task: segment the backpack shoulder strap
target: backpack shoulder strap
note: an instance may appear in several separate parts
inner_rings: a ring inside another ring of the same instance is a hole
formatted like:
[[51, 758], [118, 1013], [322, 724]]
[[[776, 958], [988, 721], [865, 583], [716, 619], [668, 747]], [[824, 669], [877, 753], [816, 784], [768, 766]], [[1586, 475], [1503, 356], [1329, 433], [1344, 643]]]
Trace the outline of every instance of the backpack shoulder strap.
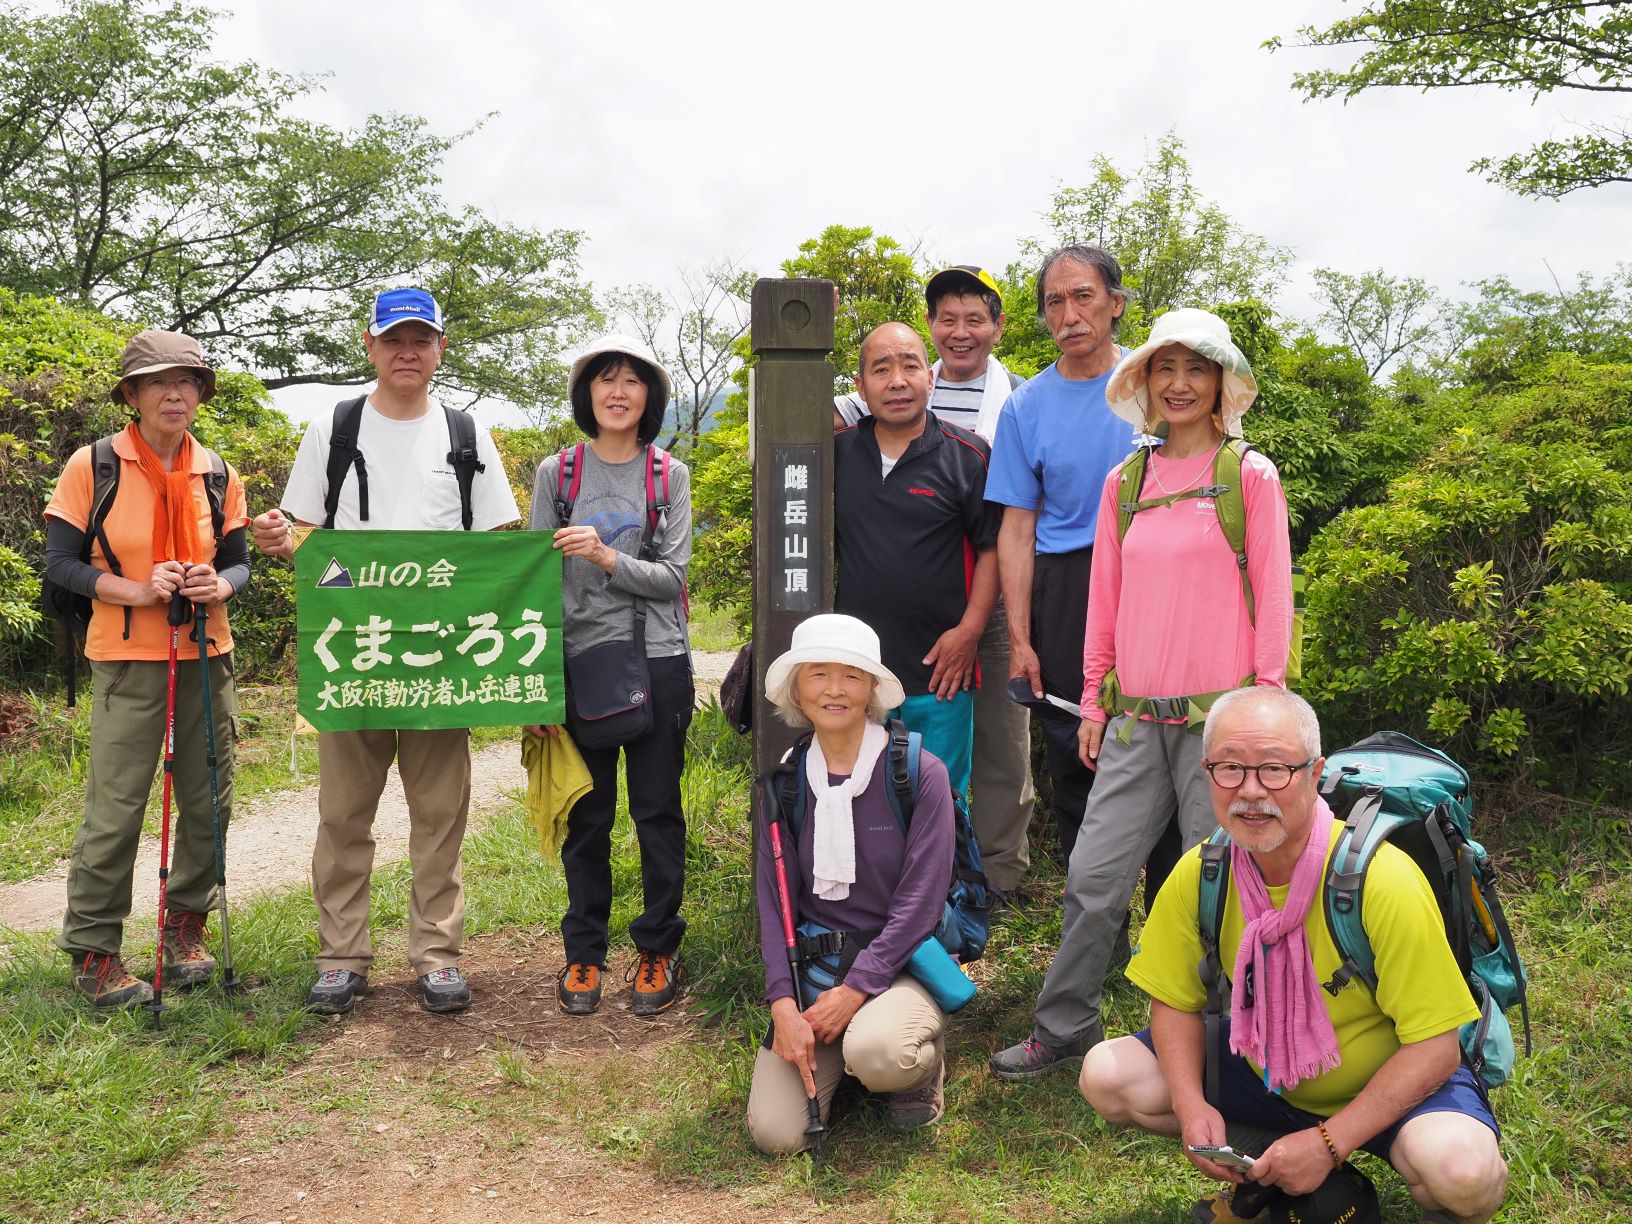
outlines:
[[807, 778], [806, 765], [811, 734], [807, 733], [800, 737], [784, 757], [782, 762], [771, 774], [774, 789], [773, 796], [777, 805], [779, 818], [785, 823], [791, 836], [796, 844], [805, 815], [804, 798]]
[[917, 732], [909, 732], [900, 719], [889, 719], [885, 725], [889, 737], [888, 758], [890, 773], [887, 797], [904, 839], [907, 837], [915, 807], [918, 790], [922, 743], [922, 737]]
[[98, 438], [92, 445], [93, 493], [80, 560], [89, 562], [93, 539], [100, 544], [110, 571], [116, 575], [122, 575], [121, 567], [107, 539], [105, 525], [118, 491], [122, 464], [113, 447], [113, 437]]
[[1134, 450], [1123, 463], [1119, 475], [1117, 499], [1118, 505], [1118, 540], [1124, 539], [1140, 503], [1151, 448], [1142, 446]]
[[647, 561], [655, 558], [659, 528], [669, 507], [669, 486], [671, 458], [667, 450], [650, 443], [647, 448], [647, 462], [645, 471], [646, 517], [644, 522], [639, 556]]
[[572, 447], [563, 449], [559, 454], [556, 500], [558, 526], [568, 526], [579, 493], [581, 484], [585, 443], [579, 443]]
[[1375, 788], [1367, 788], [1352, 801], [1330, 863], [1323, 887], [1323, 908], [1329, 933], [1343, 961], [1323, 987], [1333, 998], [1356, 976], [1372, 991], [1376, 991], [1375, 957], [1363, 925], [1363, 890], [1365, 874], [1386, 834], [1382, 817], [1382, 796]]
[[359, 517], [363, 522], [369, 519], [367, 476], [364, 456], [357, 447], [365, 395], [336, 403], [331, 427], [324, 502], [324, 528], [333, 528], [341, 491], [348, 468], [354, 467], [357, 475]]
[[1197, 970], [1208, 995], [1204, 1009], [1204, 1094], [1207, 1101], [1217, 1107], [1221, 1104], [1220, 1069], [1223, 1057], [1221, 1021], [1224, 1009], [1225, 976], [1219, 947], [1230, 874], [1230, 840], [1221, 828], [1199, 847], [1201, 866], [1198, 895], [1198, 929], [1204, 953]]
[[211, 471], [205, 475], [205, 490], [211, 516], [212, 526], [216, 547], [220, 547], [224, 537], [224, 505], [227, 491], [228, 477], [226, 462], [219, 454], [206, 448], [211, 464]]
[[1214, 459], [1211, 490], [1221, 530], [1226, 542], [1236, 557], [1237, 566], [1250, 624], [1255, 625], [1255, 598], [1247, 567], [1245, 509], [1242, 487], [1242, 469], [1246, 454], [1254, 448], [1239, 436], [1225, 439]]
[[478, 455], [475, 421], [469, 413], [456, 410], [444, 404], [443, 409], [447, 423], [451, 446], [447, 459], [455, 473], [461, 500], [461, 521], [463, 530], [471, 531], [473, 522], [472, 488], [475, 475], [486, 470]]
[[[113, 446], [113, 435], [95, 440], [92, 451], [93, 487], [91, 510], [80, 559], [89, 563], [93, 538], [99, 543], [110, 572], [122, 577], [122, 568], [106, 534], [105, 524], [117, 496], [123, 464]], [[129, 641], [132, 625], [132, 606], [126, 605], [123, 609], [123, 639]]]

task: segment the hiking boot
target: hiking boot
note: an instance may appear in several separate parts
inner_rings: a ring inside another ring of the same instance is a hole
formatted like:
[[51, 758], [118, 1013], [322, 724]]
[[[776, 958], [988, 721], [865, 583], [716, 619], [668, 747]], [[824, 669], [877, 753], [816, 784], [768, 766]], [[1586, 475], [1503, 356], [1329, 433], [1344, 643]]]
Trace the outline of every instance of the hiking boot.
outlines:
[[342, 968], [322, 971], [308, 993], [305, 1006], [307, 1010], [320, 1014], [344, 1014], [351, 1010], [356, 999], [366, 989], [366, 976]]
[[[1252, 1221], [1263, 1221], [1268, 1219], [1266, 1206], [1261, 1206], [1251, 1215], [1238, 1215], [1235, 1211], [1235, 1197], [1240, 1186], [1228, 1185], [1193, 1203], [1191, 1214], [1192, 1224], [1248, 1224]], [[1254, 1193], [1253, 1197], [1262, 1202], [1261, 1196]], [[1242, 1210], [1250, 1210], [1244, 1206]]]
[[205, 945], [207, 917], [203, 914], [185, 911], [167, 910], [164, 925], [164, 965], [163, 984], [178, 989], [188, 989], [207, 981], [216, 970], [216, 961], [208, 952]]
[[1102, 1038], [1096, 1036], [1080, 1040], [1064, 1047], [1054, 1047], [1032, 1036], [1020, 1043], [994, 1054], [989, 1061], [990, 1070], [997, 1078], [1011, 1082], [1030, 1080], [1060, 1069], [1079, 1069], [1083, 1056], [1089, 1048]]
[[152, 987], [127, 972], [119, 953], [107, 954], [87, 952], [75, 961], [73, 986], [98, 1009], [106, 1009], [150, 1002], [153, 997]]
[[944, 1116], [944, 1083], [945, 1061], [944, 1055], [938, 1062], [933, 1076], [917, 1089], [889, 1094], [887, 1106], [887, 1122], [891, 1129], [904, 1131], [934, 1124]]
[[426, 1011], [438, 1014], [461, 1012], [470, 1006], [471, 994], [467, 980], [457, 967], [447, 967], [429, 972], [419, 978], [421, 993], [421, 1005]]
[[670, 1007], [678, 996], [680, 984], [680, 970], [676, 956], [662, 954], [642, 949], [639, 954], [639, 961], [632, 969], [633, 993], [632, 1013], [638, 1017], [648, 1018], [656, 1016]]
[[592, 1015], [598, 1008], [602, 991], [602, 966], [573, 962], [564, 967], [557, 978], [557, 993], [559, 1005], [562, 1011], [570, 1015]]

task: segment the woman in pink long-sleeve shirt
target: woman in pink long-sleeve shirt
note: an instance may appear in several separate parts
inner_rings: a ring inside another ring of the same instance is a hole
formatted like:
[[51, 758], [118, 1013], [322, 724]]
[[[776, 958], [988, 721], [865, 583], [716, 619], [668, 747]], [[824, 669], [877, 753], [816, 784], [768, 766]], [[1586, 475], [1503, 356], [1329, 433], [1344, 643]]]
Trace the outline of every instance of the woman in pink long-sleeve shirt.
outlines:
[[[1038, 999], [1024, 1057], [1034, 1075], [1074, 1057], [1104, 1037], [1099, 1002], [1120, 926], [1141, 870], [1168, 822], [1176, 820], [1187, 848], [1206, 838], [1215, 826], [1202, 763], [1200, 725], [1189, 722], [1217, 693], [1248, 683], [1284, 685], [1292, 618], [1290, 551], [1286, 507], [1276, 468], [1265, 456], [1247, 453], [1239, 477], [1245, 517], [1246, 573], [1252, 584], [1255, 617], [1250, 615], [1235, 555], [1220, 524], [1218, 484], [1236, 479], [1216, 462], [1257, 393], [1250, 368], [1222, 320], [1202, 310], [1178, 310], [1159, 318], [1148, 342], [1127, 356], [1109, 381], [1106, 400], [1112, 411], [1163, 440], [1145, 459], [1142, 488], [1121, 491], [1121, 468], [1106, 482], [1093, 551], [1085, 643], [1085, 681], [1079, 742], [1083, 761], [1098, 770], [1067, 873], [1061, 943]], [[1113, 709], [1101, 708], [1099, 684], [1114, 667], [1118, 696]], [[1124, 535], [1119, 500], [1138, 504]]]

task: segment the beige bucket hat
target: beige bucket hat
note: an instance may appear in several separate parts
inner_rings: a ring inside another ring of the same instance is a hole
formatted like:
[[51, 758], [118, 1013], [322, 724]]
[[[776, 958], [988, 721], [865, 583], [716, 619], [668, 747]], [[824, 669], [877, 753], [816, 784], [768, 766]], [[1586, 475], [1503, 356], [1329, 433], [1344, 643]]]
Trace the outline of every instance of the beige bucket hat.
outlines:
[[1258, 395], [1257, 384], [1247, 359], [1233, 341], [1227, 324], [1213, 313], [1192, 307], [1172, 310], [1158, 318], [1146, 342], [1133, 351], [1119, 364], [1106, 389], [1107, 405], [1118, 416], [1143, 431], [1153, 424], [1148, 394], [1148, 366], [1154, 353], [1169, 344], [1180, 344], [1221, 365], [1220, 411], [1225, 434], [1239, 436], [1241, 420]]

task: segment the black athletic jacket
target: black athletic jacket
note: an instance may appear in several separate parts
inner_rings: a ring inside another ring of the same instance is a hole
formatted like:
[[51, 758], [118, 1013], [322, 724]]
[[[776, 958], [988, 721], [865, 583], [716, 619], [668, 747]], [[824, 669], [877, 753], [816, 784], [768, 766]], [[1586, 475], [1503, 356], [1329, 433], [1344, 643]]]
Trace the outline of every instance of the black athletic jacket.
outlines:
[[965, 610], [976, 554], [995, 547], [1002, 508], [983, 500], [990, 445], [972, 432], [945, 423], [927, 412], [924, 433], [912, 442], [885, 479], [871, 416], [834, 436], [837, 595], [835, 610], [863, 619], [880, 634], [884, 664], [899, 677], [908, 695], [927, 694], [932, 669], [921, 662], [942, 634], [957, 624]]

